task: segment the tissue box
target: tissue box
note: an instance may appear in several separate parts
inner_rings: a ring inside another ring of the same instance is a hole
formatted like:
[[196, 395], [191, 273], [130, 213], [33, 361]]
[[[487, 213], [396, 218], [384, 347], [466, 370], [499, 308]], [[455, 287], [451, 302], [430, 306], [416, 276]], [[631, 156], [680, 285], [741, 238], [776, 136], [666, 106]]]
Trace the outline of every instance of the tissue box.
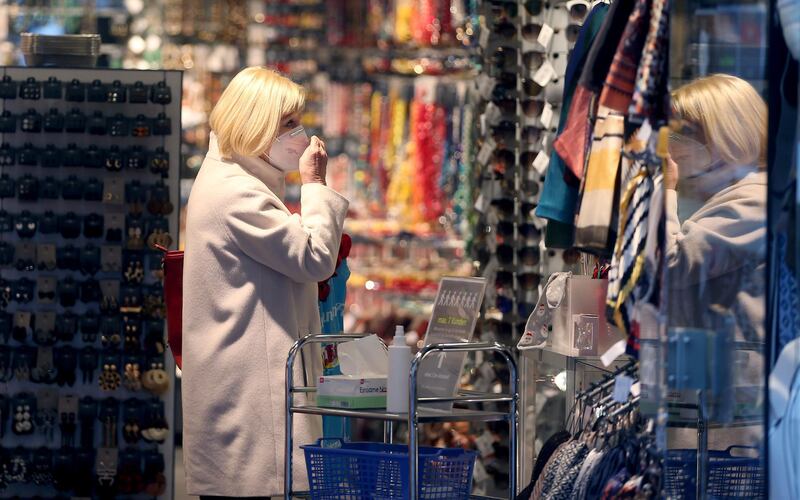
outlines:
[[345, 375], [321, 376], [317, 389], [317, 404], [322, 407], [349, 409], [375, 409], [386, 408], [387, 400], [387, 377], [379, 377], [358, 378]]

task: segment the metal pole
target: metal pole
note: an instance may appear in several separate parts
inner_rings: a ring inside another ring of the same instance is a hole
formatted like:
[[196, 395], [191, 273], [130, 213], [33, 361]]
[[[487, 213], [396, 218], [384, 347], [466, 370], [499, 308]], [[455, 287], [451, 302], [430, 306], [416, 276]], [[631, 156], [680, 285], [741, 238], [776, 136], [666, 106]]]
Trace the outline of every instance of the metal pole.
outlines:
[[518, 377], [518, 368], [517, 363], [512, 354], [506, 347], [495, 348], [504, 358], [509, 367], [509, 386], [511, 394], [513, 398], [510, 403], [509, 412], [510, 441], [509, 446], [509, 498], [514, 498], [517, 494], [517, 482], [519, 462], [518, 447], [519, 411], [518, 413], [519, 393], [518, 386], [519, 382]]
[[393, 444], [393, 421], [384, 421], [384, 444]]
[[697, 500], [704, 500], [707, 496], [707, 478], [708, 448], [708, 422], [705, 413], [705, 391], [701, 390], [698, 393], [698, 417], [697, 434], [698, 446], [696, 460], [696, 496]]
[[293, 406], [293, 369], [297, 353], [301, 350], [302, 347], [306, 342], [307, 337], [297, 341], [290, 350], [287, 358], [285, 378], [285, 441], [284, 464], [284, 500], [290, 500], [292, 491], [293, 431], [293, 414], [291, 410]]
[[418, 499], [418, 450], [419, 446], [418, 441], [418, 417], [417, 398], [418, 394], [417, 381], [417, 374], [421, 360], [428, 352], [424, 350], [419, 352], [412, 361], [409, 378], [409, 407], [408, 420], [409, 436], [408, 440], [409, 454], [409, 499]]

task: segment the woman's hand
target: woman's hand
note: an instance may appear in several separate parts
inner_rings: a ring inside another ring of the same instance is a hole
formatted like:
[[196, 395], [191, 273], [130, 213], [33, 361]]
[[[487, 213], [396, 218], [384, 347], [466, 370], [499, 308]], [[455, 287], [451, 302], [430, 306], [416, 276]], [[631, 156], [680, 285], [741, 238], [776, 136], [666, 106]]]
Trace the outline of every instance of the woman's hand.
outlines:
[[664, 172], [664, 184], [666, 189], [676, 190], [679, 177], [679, 172], [678, 165], [673, 160], [671, 156], [667, 156], [667, 163]]
[[315, 183], [326, 184], [326, 168], [328, 158], [324, 142], [316, 136], [312, 136], [310, 143], [302, 155], [299, 161], [299, 167], [302, 184]]

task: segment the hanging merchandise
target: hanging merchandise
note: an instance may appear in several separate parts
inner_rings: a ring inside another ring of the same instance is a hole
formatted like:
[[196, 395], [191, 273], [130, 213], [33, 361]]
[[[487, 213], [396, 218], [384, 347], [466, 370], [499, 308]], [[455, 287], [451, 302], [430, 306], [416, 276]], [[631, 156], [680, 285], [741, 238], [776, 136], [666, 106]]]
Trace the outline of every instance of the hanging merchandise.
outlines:
[[515, 499], [520, 500], [551, 498], [591, 499], [608, 498], [658, 498], [662, 480], [660, 453], [656, 445], [653, 432], [654, 422], [644, 418], [638, 414], [637, 369], [635, 363], [628, 363], [575, 395], [575, 404], [570, 411], [566, 428], [551, 435], [536, 458], [530, 483]]
[[[536, 214], [548, 220], [545, 236], [545, 245], [550, 248], [571, 248], [574, 244], [574, 232], [575, 206], [577, 202], [578, 192], [577, 186], [568, 182], [565, 162], [556, 149], [551, 153], [548, 170]], [[592, 8], [579, 32], [574, 50], [569, 60], [565, 81], [565, 88], [559, 123], [558, 134], [562, 133], [567, 123], [567, 118], [571, 109], [581, 70], [587, 58], [590, 48], [602, 25], [609, 8], [606, 3], [599, 3]]]
[[[26, 125], [24, 132], [5, 132], [3, 148], [8, 156], [0, 173], [6, 187], [0, 210], [8, 228], [0, 236], [2, 250], [0, 288], [0, 379], [5, 387], [0, 402], [0, 495], [23, 498], [60, 496], [153, 498], [162, 496], [173, 487], [173, 472], [164, 465], [173, 462], [174, 364], [167, 352], [160, 246], [169, 247], [178, 229], [178, 218], [171, 201], [178, 197], [178, 172], [181, 74], [172, 71], [154, 72], [94, 69], [10, 68], [3, 68], [4, 81], [20, 85], [23, 100], [6, 97], [3, 109]], [[47, 127], [31, 125], [46, 114]]]

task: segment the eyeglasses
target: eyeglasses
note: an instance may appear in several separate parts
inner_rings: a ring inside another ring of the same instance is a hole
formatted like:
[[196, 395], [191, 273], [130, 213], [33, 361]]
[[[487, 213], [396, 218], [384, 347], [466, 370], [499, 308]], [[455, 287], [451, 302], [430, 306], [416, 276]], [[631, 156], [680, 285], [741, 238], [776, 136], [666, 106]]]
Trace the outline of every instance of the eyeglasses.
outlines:
[[568, 0], [565, 5], [569, 13], [571, 19], [581, 22], [584, 20], [590, 9], [591, 5], [588, 0]]

